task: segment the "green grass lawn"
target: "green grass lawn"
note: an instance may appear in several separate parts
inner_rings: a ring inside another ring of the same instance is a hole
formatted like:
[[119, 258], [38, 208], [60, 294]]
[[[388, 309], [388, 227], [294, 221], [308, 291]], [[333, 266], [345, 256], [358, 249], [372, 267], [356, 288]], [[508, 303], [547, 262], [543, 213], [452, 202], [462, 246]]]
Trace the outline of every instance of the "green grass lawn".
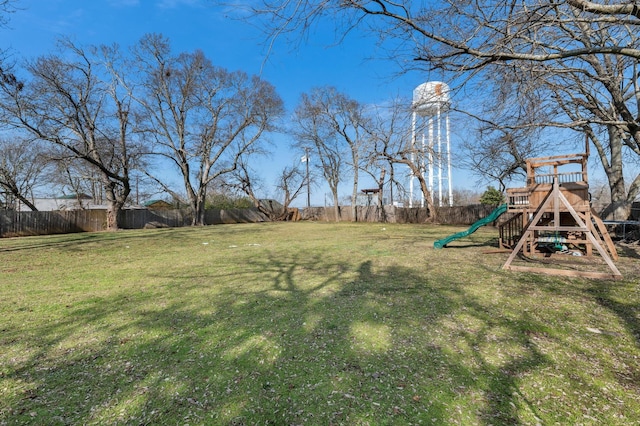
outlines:
[[640, 279], [638, 250], [627, 246], [617, 264], [625, 279], [610, 281], [518, 273], [500, 270], [508, 254], [484, 254], [498, 238], [496, 229], [485, 228], [443, 250], [433, 250], [433, 241], [462, 228], [419, 225], [307, 223], [302, 222], [95, 233], [0, 240], [0, 425], [33, 424], [291, 425], [524, 424], [640, 424]]

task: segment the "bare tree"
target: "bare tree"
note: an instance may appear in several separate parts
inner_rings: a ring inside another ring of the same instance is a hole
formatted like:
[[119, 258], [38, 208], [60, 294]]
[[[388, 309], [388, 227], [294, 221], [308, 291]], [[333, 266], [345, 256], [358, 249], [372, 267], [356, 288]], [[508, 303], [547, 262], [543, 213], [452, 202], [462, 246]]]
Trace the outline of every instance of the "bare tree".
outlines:
[[[386, 177], [387, 173], [387, 169], [393, 170], [393, 163], [390, 162], [376, 153], [374, 144], [367, 131], [364, 131], [363, 139], [365, 140], [362, 158], [359, 168], [373, 180], [376, 182], [378, 191], [377, 196], [377, 205], [380, 210], [383, 206], [383, 197], [385, 184], [387, 183]], [[376, 121], [370, 120], [367, 129]]]
[[[609, 178], [612, 194], [612, 206], [605, 212], [622, 216], [640, 183], [635, 179], [627, 186], [622, 178], [624, 150], [637, 157], [638, 137], [638, 76], [640, 9], [636, 3], [624, 1], [594, 2], [587, 0], [568, 0], [564, 2], [551, 2], [544, 0], [462, 2], [454, 0], [438, 0], [418, 5], [409, 0], [352, 0], [337, 2], [317, 0], [287, 0], [278, 3], [267, 0], [253, 11], [258, 15], [267, 15], [273, 19], [265, 21], [272, 41], [277, 37], [307, 33], [322, 19], [331, 19], [336, 25], [339, 38], [356, 28], [370, 31], [378, 42], [392, 40], [390, 57], [398, 62], [400, 72], [416, 69], [439, 70], [443, 72], [466, 73], [464, 78], [490, 79], [493, 73], [501, 73], [510, 68], [523, 77], [517, 84], [538, 85], [555, 80], [546, 92], [556, 105], [545, 104], [547, 111], [565, 116], [527, 123], [501, 122], [494, 129], [494, 137], [481, 139], [485, 154], [500, 145], [497, 159], [505, 170], [495, 168], [491, 175], [501, 180], [518, 171], [522, 156], [540, 151], [531, 137], [522, 138], [522, 130], [527, 127], [548, 125], [573, 129], [587, 135], [594, 145]], [[487, 163], [493, 164], [491, 156], [476, 155], [472, 160], [476, 167], [484, 169]]]
[[498, 182], [500, 191], [504, 192], [507, 185], [515, 179], [526, 177], [526, 159], [543, 155], [545, 151], [557, 149], [557, 144], [550, 143], [545, 137], [542, 127], [553, 119], [554, 112], [548, 110], [546, 100], [548, 94], [536, 83], [539, 77], [518, 62], [518, 66], [493, 67], [494, 72], [486, 74], [482, 81], [482, 88], [490, 92], [490, 96], [483, 92], [478, 95], [482, 115], [473, 114], [468, 111], [453, 111], [457, 114], [453, 121], [469, 123], [465, 126], [466, 134], [462, 141], [463, 163], [478, 175], [484, 183]]
[[557, 96], [557, 105], [575, 125], [574, 129], [585, 134], [595, 149], [608, 181], [611, 203], [600, 213], [605, 219], [628, 219], [632, 204], [640, 193], [640, 174], [631, 177], [630, 185], [625, 179], [626, 164], [631, 164], [635, 161], [627, 155], [632, 154], [636, 161], [640, 158], [640, 119], [636, 97], [640, 100], [637, 79], [635, 84], [627, 85], [615, 76], [615, 68], [623, 67], [621, 63], [613, 64], [609, 60], [596, 70], [597, 77], [610, 78], [620, 81], [620, 85], [604, 85], [595, 90], [594, 85], [598, 80], [593, 80], [585, 84], [584, 69], [577, 73], [570, 73], [563, 76], [563, 80], [575, 85], [571, 94], [557, 81], [551, 88]]
[[118, 230], [118, 214], [124, 205], [130, 193], [130, 170], [134, 167], [139, 153], [130, 132], [130, 99], [104, 65], [106, 59], [94, 48], [84, 49], [66, 39], [59, 42], [60, 51], [58, 55], [43, 56], [25, 66], [30, 78], [24, 82], [13, 79], [0, 82], [2, 93], [2, 118], [5, 123], [62, 149], [71, 157], [90, 164], [103, 185], [107, 203], [107, 230]]
[[17, 200], [32, 210], [36, 212], [37, 208], [33, 202], [33, 190], [39, 185], [44, 185], [43, 177], [47, 169], [47, 159], [43, 154], [41, 145], [34, 141], [27, 140], [16, 136], [10, 139], [4, 138], [0, 139], [0, 187], [4, 196], [3, 204], [7, 207], [17, 207], [10, 201]]
[[291, 204], [297, 197], [303, 193], [307, 185], [307, 175], [299, 166], [295, 165], [294, 166], [286, 167], [281, 171], [277, 181], [276, 188], [282, 193], [283, 206], [285, 213], [288, 212]]
[[[622, 55], [608, 55], [604, 57], [585, 55], [580, 63], [575, 64], [563, 63], [544, 65], [545, 84], [550, 93], [555, 108], [566, 116], [566, 122], [572, 129], [585, 135], [594, 147], [607, 178], [612, 201], [601, 214], [605, 218], [626, 219], [630, 214], [632, 203], [640, 193], [640, 174], [631, 177], [631, 184], [626, 179], [626, 165], [631, 165], [640, 159], [640, 89], [638, 62]], [[591, 37], [589, 43], [598, 38], [613, 37], [606, 29], [583, 29]], [[636, 40], [640, 41], [640, 36], [632, 35]], [[571, 85], [570, 91], [566, 85]]]
[[[141, 117], [141, 129], [154, 144], [154, 153], [167, 159], [180, 173], [193, 215], [193, 225], [203, 225], [207, 187], [212, 182], [236, 170], [241, 162], [259, 149], [259, 144], [265, 133], [275, 129], [275, 123], [283, 111], [283, 104], [272, 85], [256, 77], [250, 77], [242, 72], [230, 72], [225, 69], [213, 66], [201, 51], [173, 55], [168, 40], [161, 36], [152, 34], [144, 37], [136, 48], [135, 62], [143, 82], [141, 90], [137, 90], [135, 95], [143, 110]], [[156, 180], [168, 190], [170, 186], [157, 176]]]
[[217, 183], [228, 192], [233, 191], [238, 191], [247, 195], [255, 207], [262, 213], [271, 218], [274, 215], [272, 209], [266, 209], [257, 193], [257, 188], [259, 185], [259, 180], [255, 175], [255, 173], [243, 159], [239, 159], [234, 170], [230, 172], [226, 179]]
[[[365, 146], [363, 160], [361, 164], [361, 170], [368, 175], [377, 184], [378, 194], [377, 204], [379, 208], [383, 207], [384, 195], [386, 190], [390, 204], [404, 196], [404, 184], [401, 179], [397, 179], [396, 164], [391, 157], [386, 155], [382, 152], [376, 150], [385, 145], [379, 142], [387, 138], [384, 134], [387, 127], [380, 123], [381, 117], [370, 117], [365, 134]], [[376, 113], [380, 112], [379, 108], [375, 108]], [[376, 126], [383, 125], [382, 128]]]
[[526, 159], [539, 156], [549, 149], [556, 149], [557, 147], [552, 147], [548, 140], [541, 136], [541, 129], [536, 125], [519, 125], [513, 122], [511, 127], [505, 122], [481, 120], [475, 138], [467, 138], [462, 142], [463, 152], [463, 162], [471, 170], [481, 177], [481, 181], [498, 181], [499, 189], [503, 193], [508, 184], [519, 177], [523, 179], [526, 175]]
[[[0, 186], [3, 190], [4, 200], [4, 206], [14, 206], [13, 199], [18, 199], [26, 205], [32, 210], [37, 210], [35, 206], [29, 199], [24, 187], [21, 183], [22, 179], [20, 177], [23, 161], [23, 156], [25, 141], [21, 139], [18, 143], [13, 137], [12, 140], [6, 139], [0, 140], [0, 149], [3, 158], [0, 167]], [[10, 85], [23, 85], [23, 83], [19, 82], [13, 72], [11, 64], [6, 63], [7, 50], [0, 48], [0, 80], [3, 84]], [[5, 27], [9, 21], [9, 15], [15, 12], [14, 4], [16, 0], [0, 0], [0, 28]]]
[[[356, 209], [359, 180], [359, 175], [364, 157], [365, 128], [368, 120], [364, 106], [355, 100], [340, 92], [334, 87], [319, 87], [313, 89], [310, 94], [304, 94], [295, 114], [297, 128], [294, 132], [303, 149], [312, 149], [318, 155], [324, 177], [329, 184], [334, 200], [337, 200], [338, 186], [345, 172], [345, 166], [350, 168], [352, 177], [352, 193], [351, 198], [352, 220], [357, 221]], [[338, 207], [335, 203], [336, 213], [338, 218]], [[349, 158], [344, 162], [343, 157]]]
[[271, 39], [288, 35], [309, 34], [319, 20], [329, 19], [337, 26], [338, 38], [356, 28], [371, 31], [378, 40], [393, 40], [391, 56], [397, 59], [403, 69], [416, 66], [458, 71], [479, 69], [491, 64], [514, 60], [522, 60], [539, 62], [577, 57], [587, 54], [617, 54], [640, 59], [640, 49], [637, 44], [623, 38], [611, 40], [604, 44], [585, 46], [577, 45], [562, 36], [562, 28], [581, 22], [592, 22], [616, 28], [640, 26], [640, 9], [637, 4], [624, 1], [613, 1], [608, 4], [597, 3], [586, 0], [569, 0], [565, 2], [550, 2], [545, 0], [503, 1], [482, 0], [466, 2], [454, 0], [437, 0], [417, 5], [412, 0], [348, 0], [337, 2], [321, 0], [287, 0], [281, 1], [263, 0], [253, 11], [255, 15], [266, 15], [270, 18], [264, 21]]
[[[318, 160], [321, 173], [328, 185], [334, 199], [334, 210], [336, 221], [340, 221], [340, 214], [338, 194], [339, 185], [342, 181], [345, 173], [345, 163], [344, 158], [347, 153], [344, 136], [347, 132], [337, 115], [341, 113], [338, 109], [335, 102], [337, 93], [333, 87], [313, 88], [310, 94], [302, 94], [300, 102], [295, 111], [293, 120], [295, 128], [293, 132], [301, 150], [310, 150], [315, 153]], [[357, 176], [354, 180], [357, 186]]]
[[478, 204], [481, 194], [475, 190], [471, 189], [453, 189], [454, 205], [459, 206], [463, 206], [467, 205]]
[[[4, 27], [8, 24], [9, 20], [9, 15], [15, 12], [16, 8], [17, 0], [0, 0], [0, 28]], [[6, 52], [4, 49], [0, 48], [0, 79], [4, 79], [12, 76], [12, 75], [9, 69], [10, 68], [3, 64], [3, 59], [5, 58]]]
[[429, 156], [429, 147], [412, 143], [410, 132], [412, 127], [410, 121], [411, 113], [406, 106], [407, 102], [400, 99], [395, 99], [386, 106], [377, 109], [373, 122], [369, 129], [369, 136], [374, 148], [373, 152], [376, 157], [385, 161], [392, 165], [397, 164], [404, 165], [409, 169], [411, 176], [417, 179], [430, 216], [435, 219], [437, 212], [434, 206], [431, 193], [425, 175], [423, 160]]
[[[484, 128], [491, 128], [498, 139], [480, 139], [476, 148], [469, 146], [469, 151], [475, 154], [476, 166], [492, 173], [499, 180], [511, 170], [509, 163], [516, 166], [522, 162], [523, 157], [549, 148], [552, 143], [558, 147], [564, 144], [568, 149], [578, 141], [580, 147], [586, 138], [594, 147], [608, 181], [611, 202], [601, 214], [607, 218], [625, 218], [629, 215], [632, 203], [640, 193], [640, 175], [631, 176], [630, 183], [625, 177], [627, 168], [640, 160], [640, 88], [638, 61], [622, 54], [585, 53], [571, 60], [551, 60], [541, 63], [526, 61], [513, 61], [509, 66], [495, 67], [490, 79], [494, 81], [493, 87], [501, 87], [506, 101], [500, 107], [501, 115]], [[621, 38], [634, 45], [640, 44], [640, 37], [633, 27], [618, 27], [579, 19], [579, 13], [574, 13], [576, 20], [555, 31], [550, 41], [559, 43], [559, 37], [576, 47], [581, 46], [586, 50], [594, 47], [608, 45]], [[556, 132], [555, 138], [541, 144], [541, 133], [535, 129], [543, 127], [574, 130], [575, 136], [567, 135], [568, 132]]]
[[331, 87], [327, 89], [327, 99], [328, 113], [326, 117], [339, 139], [346, 144], [348, 151], [350, 160], [348, 163], [352, 172], [352, 191], [351, 198], [352, 220], [357, 222], [357, 200], [359, 181], [359, 173], [362, 167], [365, 155], [365, 129], [368, 125], [369, 118], [366, 115], [364, 106], [357, 101], [348, 97], [348, 96], [339, 92], [335, 88]]
[[277, 179], [276, 188], [281, 194], [282, 204], [276, 203], [272, 203], [273, 200], [267, 200], [259, 198], [257, 194], [259, 184], [254, 172], [246, 163], [240, 162], [237, 168], [232, 174], [232, 178], [226, 182], [226, 185], [235, 190], [239, 190], [250, 198], [257, 209], [270, 219], [275, 221], [288, 220], [291, 210], [290, 205], [304, 190], [307, 182], [305, 173], [301, 170], [299, 166], [293, 166], [285, 167], [280, 173]]
[[[95, 172], [93, 166], [83, 161], [78, 161], [74, 156], [70, 156], [63, 150], [59, 149], [55, 149], [49, 153], [52, 164], [51, 170], [47, 174], [47, 180], [53, 187], [58, 188], [61, 193], [65, 195], [75, 195], [79, 199], [87, 195], [91, 197], [92, 201], [96, 206], [104, 203], [104, 189], [100, 177]], [[78, 205], [83, 205], [79, 201]]]

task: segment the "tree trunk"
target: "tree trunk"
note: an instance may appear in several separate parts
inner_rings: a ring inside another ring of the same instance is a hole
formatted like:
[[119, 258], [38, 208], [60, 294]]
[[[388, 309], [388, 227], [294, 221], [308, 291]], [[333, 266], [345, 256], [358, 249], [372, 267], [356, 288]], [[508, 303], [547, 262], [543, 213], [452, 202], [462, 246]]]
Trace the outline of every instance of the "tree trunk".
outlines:
[[428, 189], [427, 183], [422, 175], [418, 173], [417, 177], [424, 197], [425, 203], [427, 207], [427, 217], [432, 221], [437, 221], [437, 211], [434, 207], [432, 200], [431, 194]]
[[203, 196], [198, 196], [193, 206], [193, 211], [192, 226], [205, 226], [205, 201]]
[[631, 215], [632, 204], [640, 193], [640, 176], [638, 174], [628, 189], [625, 188], [625, 182], [623, 178], [614, 179], [617, 175], [607, 173], [609, 180], [611, 195], [611, 201], [609, 205], [604, 208], [600, 215], [605, 220], [628, 220]]
[[[357, 166], [354, 166], [353, 189], [351, 203], [351, 212], [352, 214], [351, 221], [356, 222], [358, 221], [357, 214], [357, 206], [358, 184], [359, 178], [358, 174], [358, 170]], [[354, 164], [357, 164], [357, 157], [354, 157]]]
[[334, 204], [335, 222], [340, 222], [340, 211], [338, 198], [338, 194], [337, 187], [335, 188], [331, 188], [334, 199]]
[[621, 201], [611, 202], [602, 212], [600, 216], [605, 220], [614, 220], [623, 221], [628, 219], [631, 213], [632, 202], [628, 202], [626, 199]]
[[106, 229], [109, 231], [117, 231], [119, 228], [119, 222], [118, 220], [119, 214], [125, 203], [130, 193], [130, 187], [127, 180], [120, 182], [113, 181], [106, 173], [104, 173], [102, 179], [105, 191], [107, 206], [107, 218]]
[[381, 171], [380, 177], [378, 181], [377, 208], [378, 206], [378, 218], [380, 222], [386, 222], [386, 218], [384, 208], [383, 198], [384, 178], [387, 170], [383, 168]]
[[[608, 134], [609, 138], [610, 164], [606, 167], [606, 161], [602, 161], [607, 178], [611, 196], [611, 202], [601, 213], [601, 217], [605, 220], [627, 220], [630, 216], [632, 204], [638, 192], [638, 186], [640, 181], [640, 177], [636, 177], [628, 192], [626, 187], [623, 168], [624, 163], [622, 150], [623, 146], [622, 139], [623, 132], [615, 126], [609, 126]], [[600, 156], [606, 155], [606, 151], [597, 146]]]
[[106, 218], [106, 227], [107, 231], [117, 231], [119, 228], [118, 216], [121, 209], [119, 203], [114, 201], [109, 203], [107, 207]]

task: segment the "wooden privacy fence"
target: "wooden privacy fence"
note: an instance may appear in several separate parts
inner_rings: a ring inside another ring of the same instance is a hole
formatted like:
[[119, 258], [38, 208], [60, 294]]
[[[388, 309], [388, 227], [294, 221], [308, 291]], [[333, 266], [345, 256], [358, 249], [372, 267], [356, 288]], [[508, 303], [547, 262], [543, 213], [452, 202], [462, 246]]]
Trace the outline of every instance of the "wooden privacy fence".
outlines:
[[[0, 210], [0, 237], [24, 236], [97, 231], [106, 230], [106, 210], [87, 210], [24, 212]], [[121, 229], [132, 229], [189, 226], [193, 220], [188, 210], [123, 210], [119, 218]], [[374, 206], [356, 208], [357, 222], [409, 223], [425, 223], [429, 221], [427, 208], [401, 208], [388, 205], [381, 209]], [[468, 225], [487, 215], [494, 209], [490, 206], [475, 205], [456, 207], [442, 207], [438, 209], [438, 223]], [[206, 210], [205, 221], [206, 225], [222, 224], [264, 222], [270, 220], [256, 209], [239, 209], [217, 210]], [[334, 207], [302, 209], [303, 220], [335, 221]], [[340, 221], [352, 221], [352, 210], [350, 206], [340, 207]]]
[[190, 212], [176, 209], [177, 210], [121, 210], [119, 220], [120, 227], [124, 229], [136, 229], [166, 227], [177, 227], [190, 226], [192, 219]]
[[106, 212], [99, 210], [48, 211], [24, 212], [0, 210], [0, 237], [39, 235], [70, 233], [104, 230], [106, 224]]
[[498, 206], [494, 206], [479, 204], [475, 205], [460, 206], [448, 207], [438, 207], [437, 223], [443, 224], [460, 225], [470, 225], [482, 218], [487, 217]]
[[[5, 237], [102, 231], [106, 229], [106, 210], [84, 210], [23, 212], [0, 210], [0, 237]], [[189, 211], [183, 210], [122, 210], [119, 217], [119, 221], [121, 229], [136, 229], [166, 227], [178, 227], [189, 226], [192, 222], [192, 217]], [[267, 221], [266, 217], [255, 209], [230, 209], [228, 210], [207, 210], [205, 216], [205, 223], [209, 225], [217, 224], [244, 223], [251, 223]]]
[[[430, 221], [427, 208], [405, 208], [390, 206], [385, 206], [381, 209], [375, 206], [356, 207], [356, 221], [361, 222], [411, 223], [425, 223]], [[487, 216], [494, 210], [496, 206], [479, 205], [475, 205], [448, 207], [439, 207], [437, 210], [437, 218], [436, 223], [442, 224], [461, 225], [470, 225], [480, 219]], [[316, 208], [303, 209], [303, 219], [325, 221], [335, 221], [335, 209], [332, 207], [320, 207]], [[352, 208], [349, 206], [339, 208], [340, 221], [352, 221]]]
[[[354, 220], [351, 206], [343, 206], [339, 208], [339, 221], [375, 222], [396, 223], [424, 223], [428, 221], [428, 210], [425, 208], [402, 208], [391, 206], [385, 206], [381, 209], [376, 206], [360, 206], [356, 207], [356, 219]], [[327, 221], [330, 222], [336, 221], [335, 209], [332, 205], [331, 207], [313, 207], [302, 210], [302, 219], [307, 220]]]

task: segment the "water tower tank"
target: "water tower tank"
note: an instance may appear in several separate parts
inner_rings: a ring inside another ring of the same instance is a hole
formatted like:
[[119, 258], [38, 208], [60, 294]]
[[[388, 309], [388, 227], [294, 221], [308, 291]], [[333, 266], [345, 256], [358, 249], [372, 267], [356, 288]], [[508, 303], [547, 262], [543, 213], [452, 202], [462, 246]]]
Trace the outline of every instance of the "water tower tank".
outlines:
[[435, 115], [438, 111], [444, 111], [448, 110], [450, 103], [449, 92], [450, 90], [447, 84], [442, 82], [427, 82], [416, 87], [413, 92], [413, 99], [412, 106], [414, 111], [421, 116]]

